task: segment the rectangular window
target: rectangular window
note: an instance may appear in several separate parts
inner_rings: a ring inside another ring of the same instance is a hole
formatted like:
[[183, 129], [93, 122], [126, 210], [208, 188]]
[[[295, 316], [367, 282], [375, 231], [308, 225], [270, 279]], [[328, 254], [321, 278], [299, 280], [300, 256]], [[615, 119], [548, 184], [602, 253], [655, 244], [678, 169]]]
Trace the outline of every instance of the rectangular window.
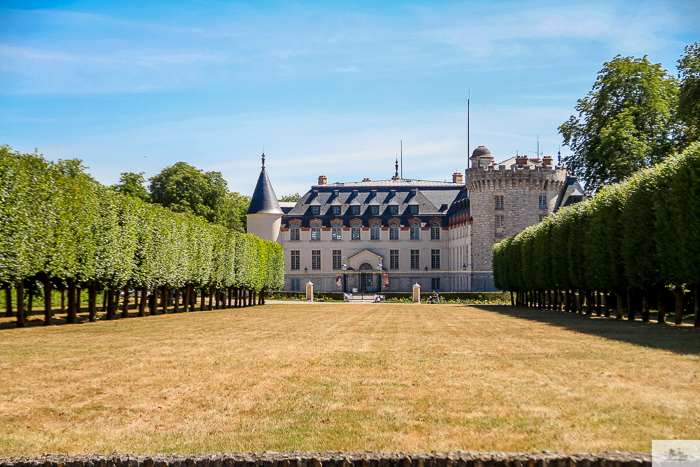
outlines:
[[299, 241], [300, 239], [300, 229], [298, 225], [295, 224], [290, 227], [290, 240], [293, 241]]
[[440, 269], [440, 250], [438, 249], [434, 249], [432, 250], [431, 251], [431, 268], [434, 269]]
[[495, 210], [503, 210], [504, 208], [504, 196], [502, 195], [496, 195], [495, 198]]
[[399, 269], [399, 250], [390, 250], [390, 269]]
[[541, 222], [548, 216], [540, 214], [538, 217], [538, 222]]
[[398, 213], [398, 206], [390, 206], [389, 211], [391, 216], [392, 215], [397, 215]]
[[333, 250], [332, 252], [333, 264], [333, 269], [342, 269], [342, 251], [340, 250]]
[[298, 250], [292, 250], [291, 253], [291, 259], [290, 263], [291, 267], [291, 270], [299, 270], [300, 268], [300, 251]]
[[440, 278], [431, 278], [431, 282], [432, 290], [440, 290]]
[[389, 236], [390, 240], [399, 240], [399, 229], [398, 225], [394, 224], [392, 224], [389, 228]]
[[332, 240], [334, 241], [338, 241], [342, 240], [342, 229], [343, 228], [338, 225], [336, 225], [332, 227]]
[[360, 236], [361, 228], [359, 225], [353, 225], [351, 228], [351, 240], [361, 240]]
[[502, 215], [496, 215], [495, 218], [495, 235], [498, 236], [503, 236], [504, 234], [504, 216]]
[[410, 209], [410, 214], [412, 215], [416, 215], [418, 214], [418, 210], [419, 206], [415, 205], [413, 205], [409, 207]]
[[312, 270], [320, 270], [321, 268], [321, 251], [319, 250], [312, 250]]
[[341, 215], [341, 207], [339, 206], [333, 206], [333, 215], [337, 216]]
[[297, 292], [301, 290], [301, 282], [300, 278], [292, 278], [291, 281], [291, 291], [293, 291]]
[[376, 216], [379, 214], [379, 207], [377, 206], [370, 206], [370, 211], [371, 215]]
[[539, 209], [547, 209], [547, 196], [545, 195], [539, 195]]
[[321, 227], [319, 226], [312, 226], [311, 229], [311, 241], [320, 241], [321, 239]]
[[360, 206], [352, 206], [351, 209], [352, 215], [354, 215], [356, 216], [360, 214]]
[[320, 213], [320, 207], [318, 206], [313, 206], [311, 207], [312, 215], [319, 215]]
[[411, 269], [420, 269], [419, 250], [411, 250]]

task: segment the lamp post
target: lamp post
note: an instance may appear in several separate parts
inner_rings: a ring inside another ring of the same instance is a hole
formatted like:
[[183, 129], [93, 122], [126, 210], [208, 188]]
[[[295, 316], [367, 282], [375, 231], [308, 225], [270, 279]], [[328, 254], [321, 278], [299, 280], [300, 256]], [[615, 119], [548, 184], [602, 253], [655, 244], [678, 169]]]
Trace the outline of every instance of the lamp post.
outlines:
[[382, 278], [382, 273], [383, 267], [381, 261], [381, 257], [377, 266], [377, 268], [379, 279], [379, 286], [378, 288], [379, 292], [382, 292], [382, 285], [383, 287]]
[[[463, 264], [462, 269], [464, 274], [465, 273], [466, 273], [467, 268], [466, 264]], [[463, 287], [460, 288], [464, 289], [465, 288], [463, 284], [459, 284]], [[464, 277], [463, 282], [466, 282], [466, 277]], [[462, 282], [461, 280], [460, 282]]]

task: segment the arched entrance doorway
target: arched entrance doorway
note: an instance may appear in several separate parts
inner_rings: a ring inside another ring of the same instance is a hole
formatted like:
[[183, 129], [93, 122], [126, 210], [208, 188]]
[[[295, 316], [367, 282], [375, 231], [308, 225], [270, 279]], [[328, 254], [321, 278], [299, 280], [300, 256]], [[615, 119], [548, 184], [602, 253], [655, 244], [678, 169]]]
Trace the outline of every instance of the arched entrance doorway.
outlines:
[[369, 263], [366, 262], [361, 264], [359, 268], [360, 274], [360, 293], [374, 293], [376, 290], [375, 283], [374, 270], [373, 266]]

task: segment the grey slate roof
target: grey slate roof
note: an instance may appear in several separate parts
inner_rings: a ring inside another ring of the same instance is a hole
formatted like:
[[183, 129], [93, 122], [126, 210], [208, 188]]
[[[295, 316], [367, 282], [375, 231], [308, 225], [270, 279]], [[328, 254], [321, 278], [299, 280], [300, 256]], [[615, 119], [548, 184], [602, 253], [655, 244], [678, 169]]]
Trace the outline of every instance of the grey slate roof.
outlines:
[[284, 214], [277, 199], [264, 167], [263, 167], [253, 194], [249, 208], [246, 214]]
[[[294, 207], [283, 216], [282, 223], [285, 228], [291, 219], [300, 219], [303, 227], [307, 227], [312, 219], [320, 219], [324, 227], [329, 227], [332, 219], [341, 219], [346, 227], [350, 220], [361, 220], [363, 226], [368, 226], [369, 220], [375, 218], [382, 220], [382, 225], [386, 225], [389, 219], [396, 218], [400, 219], [402, 225], [407, 225], [409, 218], [419, 218], [422, 225], [427, 225], [430, 218], [439, 218], [446, 219], [447, 212], [457, 197], [465, 190], [463, 184], [446, 182], [438, 182], [411, 180], [385, 180], [370, 182], [356, 182], [341, 184], [313, 185], [310, 191], [303, 195]], [[418, 206], [418, 214], [411, 214], [410, 206]], [[312, 215], [312, 206], [319, 207], [319, 215]], [[358, 206], [360, 210], [359, 214], [352, 214], [352, 206]], [[340, 206], [340, 215], [333, 215], [333, 209]], [[378, 214], [372, 214], [370, 209], [374, 206], [378, 208]], [[397, 207], [397, 214], [391, 214], [391, 206]]]

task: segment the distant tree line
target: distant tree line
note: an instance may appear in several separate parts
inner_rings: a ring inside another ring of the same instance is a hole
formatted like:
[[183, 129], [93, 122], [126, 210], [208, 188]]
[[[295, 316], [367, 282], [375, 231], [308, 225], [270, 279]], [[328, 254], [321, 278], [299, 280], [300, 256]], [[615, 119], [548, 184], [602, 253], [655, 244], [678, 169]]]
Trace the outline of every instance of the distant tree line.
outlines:
[[646, 57], [640, 58], [618, 56], [604, 65], [592, 89], [585, 98], [579, 100], [576, 109], [579, 116], [572, 116], [558, 128], [564, 139], [564, 145], [569, 146], [574, 153], [563, 160], [569, 172], [583, 182], [587, 191], [593, 193], [610, 183], [620, 182], [640, 169], [652, 166], [681, 151], [700, 139], [700, 42], [686, 47], [683, 55], [677, 63], [678, 78], [671, 75], [658, 64], [652, 64]]
[[640, 171], [623, 182], [604, 186], [589, 200], [563, 209], [517, 235], [505, 239], [493, 247], [494, 282], [497, 289], [515, 292], [515, 301], [521, 305], [546, 307], [582, 313], [584, 300], [590, 315], [596, 307], [598, 315], [610, 316], [611, 309], [617, 309], [617, 319], [622, 319], [625, 307], [631, 321], [641, 312], [642, 321], [650, 321], [650, 302], [656, 303], [659, 322], [665, 322], [667, 296], [672, 293], [675, 297], [675, 315], [677, 325], [683, 322], [684, 304], [692, 303], [696, 326], [700, 326], [698, 291], [700, 283], [700, 142], [693, 144], [679, 156], [670, 156], [652, 168]]
[[[220, 176], [185, 169], [193, 178], [199, 198], [193, 195], [186, 203], [182, 199], [171, 203], [173, 210], [144, 201], [143, 179], [123, 175], [121, 185], [114, 189], [99, 184], [86, 173], [79, 160], [50, 162], [37, 154], [22, 154], [2, 145], [0, 149], [0, 286], [6, 289], [7, 315], [16, 313], [18, 326], [25, 325], [25, 296], [44, 295], [45, 324], [52, 324], [51, 290], [59, 289], [68, 295], [67, 322], [74, 324], [81, 291], [88, 293], [89, 320], [96, 320], [97, 294], [103, 292], [103, 305], [109, 319], [116, 317], [120, 292], [125, 291], [121, 313], [128, 316], [129, 290], [138, 290], [137, 313], [144, 316], [147, 304], [151, 313], [156, 313], [155, 297], [160, 296], [163, 309], [167, 311], [172, 295], [174, 311], [193, 309], [198, 292], [202, 309], [209, 298], [208, 308], [243, 304], [243, 298], [253, 305], [256, 295], [262, 301], [264, 291], [282, 288], [284, 274], [283, 253], [280, 245], [210, 222], [207, 218], [225, 222], [226, 211], [214, 208], [230, 197]], [[152, 178], [151, 199], [167, 199], [171, 186], [167, 176]], [[186, 192], [190, 187], [189, 180], [181, 180], [180, 188]], [[11, 307], [13, 290], [16, 294], [16, 311]]]

